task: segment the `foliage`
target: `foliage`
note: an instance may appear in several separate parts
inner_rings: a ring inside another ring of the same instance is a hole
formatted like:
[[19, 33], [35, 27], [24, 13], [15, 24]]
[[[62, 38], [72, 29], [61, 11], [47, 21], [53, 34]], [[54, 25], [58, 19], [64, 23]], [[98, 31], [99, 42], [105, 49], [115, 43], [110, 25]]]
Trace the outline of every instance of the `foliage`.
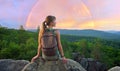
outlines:
[[[120, 65], [120, 43], [119, 41], [115, 41], [107, 40], [91, 37], [78, 36], [70, 35], [61, 35], [61, 42], [66, 58], [72, 58], [72, 52], [80, 52], [81, 55], [87, 58], [89, 58], [91, 57], [100, 61], [101, 62], [106, 64], [108, 68], [118, 65]], [[24, 30], [18, 30], [12, 29], [0, 28], [0, 59], [5, 59], [3, 58], [9, 59], [7, 58], [16, 59], [20, 59], [31, 60], [31, 58], [37, 54], [38, 40], [38, 32], [31, 32]]]

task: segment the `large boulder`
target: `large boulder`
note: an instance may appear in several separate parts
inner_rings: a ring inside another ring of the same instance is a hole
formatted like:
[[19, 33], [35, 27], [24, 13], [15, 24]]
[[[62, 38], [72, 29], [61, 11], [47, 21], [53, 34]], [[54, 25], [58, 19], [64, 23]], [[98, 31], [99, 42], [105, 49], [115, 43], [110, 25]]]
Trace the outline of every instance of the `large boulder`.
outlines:
[[106, 65], [92, 58], [85, 58], [81, 55], [80, 54], [79, 52], [75, 52], [71, 54], [73, 55], [73, 59], [74, 60], [81, 64], [83, 68], [84, 67], [87, 71], [107, 71], [107, 69]]
[[41, 58], [36, 59], [34, 62], [31, 62], [24, 67], [22, 71], [86, 71], [80, 64], [73, 60], [69, 59], [67, 59], [67, 63], [64, 64], [62, 61], [62, 59], [60, 59], [56, 61], [45, 61]]
[[25, 65], [29, 63], [29, 61], [25, 60], [20, 60], [6, 59], [0, 59], [0, 71], [21, 71], [24, 67]]
[[118, 66], [116, 66], [112, 68], [107, 71], [120, 71], [120, 67]]

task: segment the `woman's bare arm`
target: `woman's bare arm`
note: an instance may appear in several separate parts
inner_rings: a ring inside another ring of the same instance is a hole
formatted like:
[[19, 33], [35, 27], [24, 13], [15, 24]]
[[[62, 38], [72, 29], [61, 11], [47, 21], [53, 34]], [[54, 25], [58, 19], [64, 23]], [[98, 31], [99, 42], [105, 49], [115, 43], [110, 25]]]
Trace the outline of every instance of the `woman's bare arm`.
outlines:
[[61, 43], [60, 37], [60, 33], [59, 30], [56, 30], [56, 35], [58, 44], [58, 48], [60, 52], [62, 57], [64, 57], [64, 54], [63, 49]]
[[40, 52], [41, 48], [40, 39], [39, 41], [40, 37], [39, 35], [41, 34], [39, 32], [38, 39], [38, 44], [37, 55], [32, 58], [31, 61], [32, 62], [34, 62], [35, 59], [39, 57], [40, 57]]
[[39, 45], [38, 44], [37, 55], [40, 56], [40, 54], [41, 46]]
[[40, 40], [40, 32], [39, 30], [38, 39], [38, 44], [37, 55], [40, 56], [41, 45]]

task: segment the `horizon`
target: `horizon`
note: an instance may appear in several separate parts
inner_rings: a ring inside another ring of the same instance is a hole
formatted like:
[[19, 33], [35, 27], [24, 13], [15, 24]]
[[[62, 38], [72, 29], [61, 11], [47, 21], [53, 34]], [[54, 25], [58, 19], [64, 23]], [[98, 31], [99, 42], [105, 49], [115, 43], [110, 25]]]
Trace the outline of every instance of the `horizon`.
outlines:
[[[74, 29], [62, 28], [57, 28], [55, 29], [64, 30], [94, 30], [98, 31], [111, 32], [120, 32], [120, 30], [104, 30], [92, 29]], [[13, 29], [18, 30], [21, 28], [8, 28], [10, 27], [1, 26], [1, 27], [9, 29]], [[37, 30], [37, 28], [28, 28], [30, 29], [23, 28], [26, 30]]]
[[[120, 20], [119, 22], [120, 16], [120, 10], [118, 7], [120, 6], [119, 2], [120, 2], [119, 0], [113, 1], [115, 0], [99, 0], [101, 1], [96, 0], [92, 0], [88, 1], [84, 0], [76, 0], [78, 1], [72, 0], [59, 0], [61, 1], [55, 0], [43, 0], [45, 1], [37, 0], [31, 0], [19, 1], [13, 0], [9, 1], [7, 0], [3, 0], [5, 1], [0, 1], [0, 7], [2, 10], [0, 13], [0, 24], [1, 26], [10, 28], [19, 29], [20, 25], [23, 25], [25, 29], [37, 29], [37, 26], [40, 26], [41, 24], [44, 20], [47, 15], [54, 15], [57, 19], [57, 23], [55, 28], [62, 29], [73, 29], [77, 30], [88, 29], [98, 30], [107, 31], [120, 31]], [[55, 2], [52, 2], [53, 1]]]

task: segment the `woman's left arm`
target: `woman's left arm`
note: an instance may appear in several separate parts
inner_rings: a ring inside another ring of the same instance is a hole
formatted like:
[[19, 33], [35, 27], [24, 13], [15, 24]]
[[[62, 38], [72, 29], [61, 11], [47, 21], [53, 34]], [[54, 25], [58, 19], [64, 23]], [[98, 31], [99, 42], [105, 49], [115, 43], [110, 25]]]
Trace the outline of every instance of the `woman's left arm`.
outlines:
[[58, 44], [58, 48], [61, 54], [61, 57], [64, 57], [64, 54], [63, 49], [61, 43], [60, 37], [60, 33], [57, 29], [56, 34]]

